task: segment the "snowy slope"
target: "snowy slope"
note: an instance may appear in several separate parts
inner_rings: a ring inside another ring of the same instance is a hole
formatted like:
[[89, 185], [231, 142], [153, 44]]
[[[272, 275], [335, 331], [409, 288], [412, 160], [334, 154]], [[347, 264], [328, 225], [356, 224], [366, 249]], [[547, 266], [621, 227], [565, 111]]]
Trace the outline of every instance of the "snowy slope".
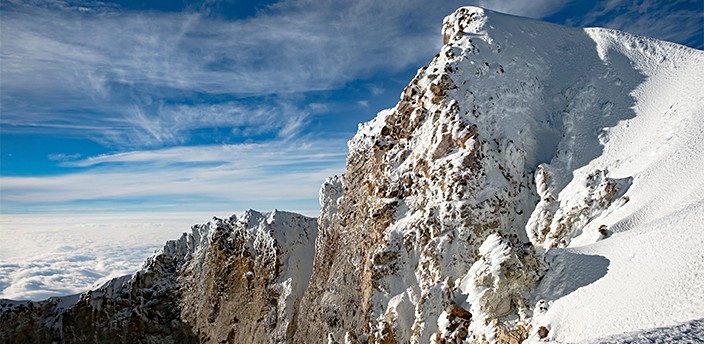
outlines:
[[[558, 32], [544, 24], [470, 8], [482, 17], [464, 35], [477, 36], [474, 40], [505, 47], [504, 53], [514, 46], [527, 53], [520, 57], [529, 65], [534, 57], [551, 75], [540, 98], [526, 108], [533, 110], [547, 109], [556, 130], [561, 137], [553, 156], [539, 166], [548, 173], [547, 190], [527, 226], [527, 231], [534, 244], [560, 247], [547, 252], [548, 271], [532, 297], [548, 310], [536, 312], [533, 329], [544, 326], [550, 330], [548, 338], [570, 342], [606, 337], [622, 333], [672, 326], [704, 317], [704, 176], [704, 155], [701, 150], [704, 146], [704, 56], [702, 52], [677, 45], [606, 29], [572, 30], [560, 27]], [[547, 235], [541, 237], [539, 219], [551, 218]], [[613, 181], [614, 195], [609, 194], [607, 179]], [[527, 138], [509, 133], [516, 141]], [[608, 238], [598, 232], [601, 227]]]
[[[529, 65], [533, 57], [552, 74], [541, 95], [526, 107], [534, 111], [545, 109], [561, 137], [553, 156], [539, 166], [548, 174], [547, 190], [527, 226], [527, 231], [534, 244], [555, 248], [545, 254], [549, 269], [532, 297], [548, 311], [537, 311], [532, 327], [545, 326], [550, 330], [548, 338], [568, 342], [583, 341], [628, 332], [672, 326], [704, 317], [704, 176], [704, 155], [701, 150], [704, 146], [704, 56], [702, 52], [677, 45], [606, 29], [572, 30], [560, 27], [558, 33], [547, 25], [471, 8], [482, 17], [464, 33], [490, 45], [530, 51], [521, 58]], [[541, 229], [540, 219], [550, 218], [547, 235], [536, 234]], [[520, 122], [525, 113], [512, 116], [511, 120]], [[526, 140], [525, 136], [508, 134], [515, 140]], [[613, 196], [609, 195], [608, 186], [614, 186]], [[501, 64], [502, 58], [491, 59]]]
[[[677, 325], [681, 323], [704, 318], [704, 199], [704, 155], [701, 150], [704, 146], [704, 53], [673, 44], [602, 29], [586, 29], [586, 33], [594, 40], [599, 58], [619, 73], [618, 77], [629, 92], [620, 98], [632, 97], [632, 118], [625, 118], [611, 126], [604, 126], [597, 134], [603, 147], [597, 157], [577, 169], [564, 169], [562, 179], [573, 178], [562, 191], [555, 190], [561, 209], [582, 200], [584, 175], [592, 171], [608, 171], [610, 178], [633, 181], [616, 204], [590, 216], [575, 231], [567, 249], [550, 252], [546, 257], [560, 267], [552, 270], [553, 263], [536, 295], [549, 302], [547, 312], [536, 318], [536, 326], [552, 327], [550, 338], [562, 341], [574, 342], [622, 333]], [[551, 167], [566, 163], [557, 156], [550, 163]], [[604, 241], [598, 229], [604, 226], [608, 237]], [[612, 109], [591, 115], [614, 114]], [[562, 281], [561, 286], [553, 285], [553, 277]]]

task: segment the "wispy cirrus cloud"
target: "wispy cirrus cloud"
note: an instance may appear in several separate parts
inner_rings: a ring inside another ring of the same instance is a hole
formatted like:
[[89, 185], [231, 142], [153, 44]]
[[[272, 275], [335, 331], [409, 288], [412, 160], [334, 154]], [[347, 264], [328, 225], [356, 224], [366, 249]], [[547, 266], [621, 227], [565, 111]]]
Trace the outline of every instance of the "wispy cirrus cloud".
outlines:
[[109, 147], [119, 147], [123, 149], [188, 143], [193, 136], [193, 131], [204, 129], [222, 129], [230, 132], [229, 135], [240, 140], [263, 135], [273, 138], [285, 139], [292, 137], [300, 132], [310, 115], [314, 113], [291, 102], [283, 100], [273, 100], [268, 103], [246, 103], [238, 101], [229, 101], [217, 103], [183, 104], [169, 104], [163, 101], [149, 103], [139, 102], [120, 104], [98, 104], [92, 109], [61, 110], [54, 112], [48, 109], [44, 112], [36, 113], [16, 112], [25, 116], [4, 112], [1, 121], [5, 133], [12, 133], [30, 135], [50, 135], [59, 133], [68, 136], [86, 137]]
[[48, 157], [49, 160], [56, 161], [70, 161], [79, 159], [82, 155], [80, 153], [70, 154], [54, 153], [56, 154], [50, 154]]
[[[344, 172], [344, 140], [331, 141], [300, 140], [296, 141], [274, 141], [266, 143], [177, 147], [157, 150], [133, 151], [85, 158], [81, 160], [63, 162], [64, 166], [80, 168], [77, 172], [60, 175], [26, 177], [0, 176], [0, 184], [3, 190], [0, 205], [5, 212], [13, 212], [30, 206], [39, 209], [43, 206], [74, 204], [87, 201], [106, 204], [133, 203], [141, 207], [151, 207], [153, 202], [162, 207], [181, 207], [185, 204], [203, 202], [208, 208], [220, 203], [223, 209], [242, 209], [250, 207], [266, 209], [277, 207], [311, 214], [317, 210], [317, 192], [322, 181], [328, 176]], [[129, 205], [124, 204], [121, 208], [128, 209]]]
[[247, 161], [247, 167], [266, 166], [274, 166], [294, 164], [304, 164], [308, 162], [334, 163], [341, 158], [344, 159], [345, 154], [338, 151], [345, 142], [340, 140], [336, 142], [324, 141], [285, 141], [266, 143], [260, 143], [229, 145], [185, 146], [157, 150], [137, 151], [101, 155], [87, 158], [82, 160], [64, 163], [69, 166], [87, 167], [110, 163], [139, 163], [162, 164], [191, 163], [217, 163], [228, 164], [240, 161]]
[[[260, 106], [249, 104], [249, 100], [232, 101], [244, 97], [295, 94], [340, 88], [347, 82], [363, 77], [396, 71], [418, 64], [432, 54], [439, 44], [439, 20], [432, 21], [437, 30], [426, 30], [430, 23], [412, 12], [422, 7], [421, 1], [401, 5], [373, 2], [345, 3], [324, 3], [301, 1], [283, 1], [254, 17], [238, 20], [227, 20], [196, 12], [173, 13], [124, 11], [114, 6], [73, 6], [57, 1], [28, 3], [4, 2], [0, 15], [2, 19], [2, 122], [6, 132], [40, 132], [61, 130], [73, 135], [89, 134], [95, 141], [116, 146], [145, 146], [177, 143], [189, 135], [188, 130], [221, 125], [236, 127], [242, 124], [256, 131], [263, 131], [271, 123], [283, 123], [275, 134], [287, 135], [300, 128], [306, 116], [297, 105], [282, 106], [276, 103]], [[453, 8], [447, 6], [437, 12], [438, 17]]]
[[566, 6], [565, 1], [549, 0], [537, 0], [533, 1], [515, 0], [505, 0], [501, 1], [491, 0], [476, 0], [475, 5], [499, 12], [516, 15], [535, 18], [540, 18], [551, 14]]
[[[241, 19], [230, 19], [212, 14], [207, 2], [190, 6], [186, 12], [138, 11], [107, 3], [85, 1], [7, 1], [0, 4], [2, 95], [1, 123], [6, 133], [34, 133], [61, 132], [77, 136], [87, 136], [105, 145], [120, 148], [170, 145], [188, 141], [192, 131], [222, 125], [243, 136], [269, 130], [275, 135], [290, 135], [306, 129], [307, 117], [302, 103], [261, 105], [269, 100], [260, 98], [342, 89], [349, 82], [369, 77], [380, 77], [425, 63], [440, 45], [439, 32], [442, 18], [461, 5], [473, 4], [508, 13], [539, 18], [579, 7], [579, 13], [570, 13], [567, 18], [553, 17], [556, 21], [581, 26], [605, 26], [701, 46], [702, 12], [696, 1], [670, 2], [660, 0], [571, 2], [544, 0], [530, 2], [480, 0], [468, 3], [460, 1], [340, 1], [284, 0], [262, 8], [255, 15]], [[285, 123], [275, 128], [266, 127], [271, 123]], [[250, 104], [252, 97], [259, 99], [259, 104]]]
[[704, 48], [704, 4], [699, 0], [670, 1], [664, 0], [635, 0], [629, 1], [607, 0], [589, 2], [586, 10], [571, 14], [565, 21], [568, 24], [581, 27], [590, 26], [611, 28], [665, 40], [676, 42], [700, 49]]
[[[119, 147], [139, 147], [178, 143], [187, 139], [190, 130], [219, 124], [236, 127], [245, 115], [252, 120], [244, 125], [256, 131], [267, 130], [266, 123], [285, 122], [275, 134], [287, 135], [301, 129], [306, 117], [302, 104], [255, 106], [248, 104], [252, 97], [282, 96], [340, 89], [347, 83], [361, 78], [380, 77], [425, 63], [441, 44], [439, 33], [443, 17], [464, 3], [452, 0], [429, 3], [419, 0], [398, 2], [286, 0], [264, 7], [254, 16], [236, 20], [211, 15], [206, 4], [185, 12], [167, 12], [124, 10], [118, 6], [97, 2], [34, 1], [28, 2], [10, 1], [2, 4], [2, 48], [1, 61], [3, 92], [2, 123], [6, 132], [45, 132], [60, 130], [73, 135], [86, 135], [103, 144]], [[539, 5], [525, 6], [517, 2], [492, 4], [519, 14], [541, 15], [553, 10], [554, 4], [542, 0]]]

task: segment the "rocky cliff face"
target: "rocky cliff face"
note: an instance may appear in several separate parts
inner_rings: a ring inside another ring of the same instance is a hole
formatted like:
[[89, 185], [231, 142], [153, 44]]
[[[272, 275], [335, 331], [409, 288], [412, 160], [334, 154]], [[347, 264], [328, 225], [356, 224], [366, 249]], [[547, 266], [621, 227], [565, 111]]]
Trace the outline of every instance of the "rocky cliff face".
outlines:
[[[327, 179], [320, 190], [321, 212], [318, 221], [289, 213], [248, 213], [194, 227], [191, 233], [167, 244], [162, 252], [147, 260], [142, 270], [79, 296], [36, 302], [0, 302], [0, 340], [9, 341], [200, 343], [280, 342], [413, 343], [501, 342], [513, 343], [555, 335], [546, 325], [550, 297], [564, 296], [583, 285], [564, 282], [564, 263], [577, 261], [574, 254], [558, 251], [574, 242], [593, 243], [611, 236], [605, 218], [628, 203], [633, 177], [619, 168], [639, 155], [613, 152], [611, 131], [635, 117], [633, 96], [658, 69], [674, 70], [682, 64], [667, 60], [694, 61], [687, 49], [608, 30], [567, 28], [469, 7], [460, 9], [444, 20], [442, 49], [427, 66], [420, 69], [394, 108], [382, 111], [371, 122], [362, 125], [350, 143], [346, 174]], [[604, 260], [595, 258], [589, 263], [601, 267]]]

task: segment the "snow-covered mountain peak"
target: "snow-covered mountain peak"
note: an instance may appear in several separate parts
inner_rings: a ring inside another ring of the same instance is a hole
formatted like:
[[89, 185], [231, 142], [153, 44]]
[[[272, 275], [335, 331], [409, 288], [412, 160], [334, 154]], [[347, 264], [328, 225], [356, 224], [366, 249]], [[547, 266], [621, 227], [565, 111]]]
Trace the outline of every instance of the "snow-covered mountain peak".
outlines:
[[[398, 104], [362, 125], [350, 142], [345, 177], [329, 177], [320, 189], [321, 214], [317, 220], [279, 210], [263, 214], [254, 210], [197, 226], [147, 260], [142, 270], [75, 298], [34, 304], [0, 303], [4, 324], [38, 312], [54, 319], [50, 330], [36, 330], [42, 318], [18, 329], [0, 327], [0, 338], [7, 331], [24, 335], [66, 336], [70, 339], [118, 335], [126, 341], [231, 342], [320, 342], [373, 343], [586, 341], [623, 336], [678, 331], [680, 338], [702, 336], [702, 284], [699, 277], [704, 273], [701, 221], [704, 216], [704, 156], [699, 152], [704, 143], [704, 95], [704, 52], [613, 30], [570, 28], [472, 7], [462, 7], [445, 19], [442, 31], [444, 45], [427, 66], [421, 68], [402, 93]], [[133, 338], [128, 330], [142, 326], [154, 331]]]
[[[540, 323], [530, 321], [537, 299], [558, 298], [545, 288], [560, 288], [549, 280], [563, 272], [560, 258], [541, 264], [546, 249], [549, 257], [562, 257], [562, 247], [605, 247], [619, 243], [617, 231], [633, 230], [679, 206], [655, 207], [662, 195], [685, 208], [700, 209], [702, 185], [693, 172], [702, 168], [701, 155], [686, 147], [702, 147], [702, 124], [696, 119], [704, 107], [698, 89], [704, 85], [702, 51], [612, 30], [570, 28], [467, 6], [446, 17], [443, 28], [444, 45], [429, 65], [420, 69], [394, 108], [382, 111], [370, 122], [362, 125], [349, 144], [348, 168], [336, 215], [339, 220], [322, 240], [324, 251], [365, 258], [357, 264], [332, 263], [326, 282], [338, 286], [336, 271], [354, 271], [360, 274], [362, 290], [337, 289], [330, 302], [344, 302], [345, 298], [362, 298], [364, 318], [342, 317], [341, 323], [355, 324], [375, 340], [393, 338], [398, 341], [457, 340], [518, 340], [529, 335], [539, 338]], [[590, 276], [599, 277], [605, 260], [586, 258], [569, 261]], [[678, 165], [689, 178], [687, 186], [672, 180], [670, 166]], [[660, 302], [625, 298], [636, 308], [654, 310]], [[654, 326], [692, 319], [685, 314], [648, 324]], [[587, 320], [601, 330], [614, 325], [599, 317]], [[571, 341], [568, 332], [552, 332], [549, 337]], [[339, 242], [354, 243], [355, 254], [339, 246]], [[342, 339], [339, 327], [327, 324], [327, 330]], [[569, 288], [577, 289], [595, 281], [587, 279]], [[495, 250], [481, 251], [489, 241], [496, 243]], [[465, 322], [464, 311], [472, 312], [474, 322]], [[648, 250], [668, 250], [648, 243]], [[364, 289], [365, 280], [374, 287]]]
[[448, 44], [451, 40], [456, 40], [460, 37], [466, 34], [479, 35], [483, 35], [487, 34], [484, 30], [487, 19], [487, 12], [492, 14], [492, 12], [479, 7], [469, 6], [461, 8], [444, 18], [442, 30], [443, 44]]

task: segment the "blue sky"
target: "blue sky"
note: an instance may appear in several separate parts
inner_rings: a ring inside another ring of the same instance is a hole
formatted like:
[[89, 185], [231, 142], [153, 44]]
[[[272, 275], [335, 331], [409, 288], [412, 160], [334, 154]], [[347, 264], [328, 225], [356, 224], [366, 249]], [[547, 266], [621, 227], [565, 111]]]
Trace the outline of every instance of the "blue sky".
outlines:
[[355, 133], [358, 123], [371, 119], [380, 109], [392, 107], [416, 70], [430, 60], [441, 45], [440, 29], [443, 17], [462, 5], [477, 5], [499, 11], [574, 26], [604, 26], [668, 40], [700, 49], [704, 48], [703, 1], [378, 1], [374, 0], [344, 1], [295, 0], [271, 1], [120, 1], [0, 0], [0, 214], [49, 213], [65, 214], [90, 213], [211, 211], [228, 213], [250, 208], [269, 210], [276, 208], [314, 214], [317, 210], [317, 189], [326, 176], [343, 173], [347, 140]]

